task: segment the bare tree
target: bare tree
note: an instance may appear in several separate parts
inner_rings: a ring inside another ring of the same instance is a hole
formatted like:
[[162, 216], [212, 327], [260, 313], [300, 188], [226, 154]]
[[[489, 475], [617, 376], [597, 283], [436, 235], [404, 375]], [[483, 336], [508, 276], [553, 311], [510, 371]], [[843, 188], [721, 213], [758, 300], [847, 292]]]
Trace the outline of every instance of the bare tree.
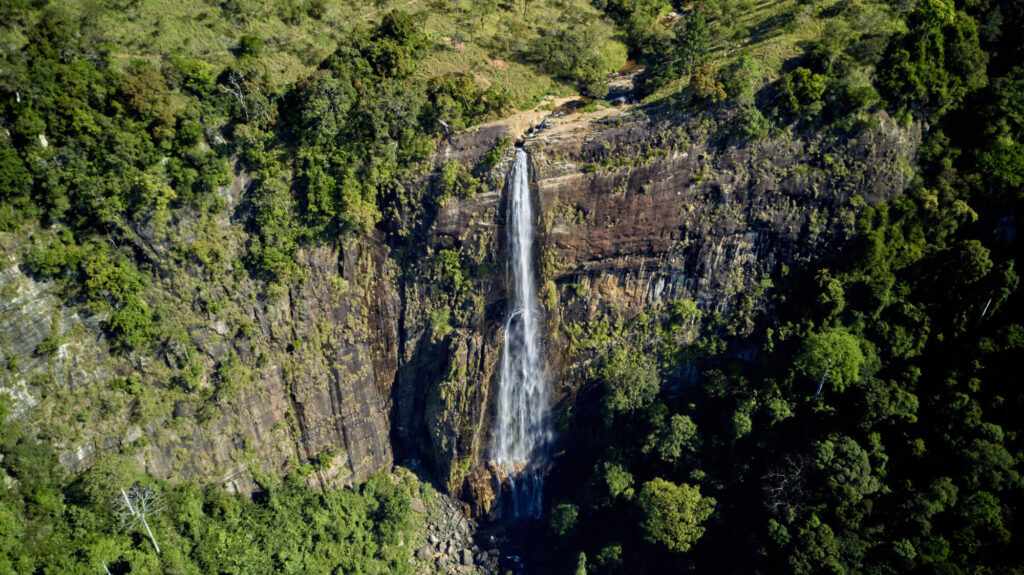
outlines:
[[157, 553], [160, 554], [160, 548], [149, 525], [148, 517], [162, 510], [162, 500], [158, 493], [150, 487], [136, 483], [126, 490], [122, 488], [119, 495], [114, 501], [114, 507], [122, 526], [127, 529], [141, 525]]
[[250, 81], [243, 73], [231, 70], [226, 79], [227, 84], [219, 84], [218, 88], [223, 92], [228, 94], [236, 100], [244, 115], [246, 122], [256, 121], [264, 125], [268, 124], [273, 120], [270, 100], [264, 93], [258, 82]]
[[763, 477], [762, 488], [766, 507], [774, 514], [783, 515], [790, 509], [798, 505], [804, 496], [804, 485], [807, 468], [807, 460], [801, 455], [787, 455], [781, 465], [773, 468]]

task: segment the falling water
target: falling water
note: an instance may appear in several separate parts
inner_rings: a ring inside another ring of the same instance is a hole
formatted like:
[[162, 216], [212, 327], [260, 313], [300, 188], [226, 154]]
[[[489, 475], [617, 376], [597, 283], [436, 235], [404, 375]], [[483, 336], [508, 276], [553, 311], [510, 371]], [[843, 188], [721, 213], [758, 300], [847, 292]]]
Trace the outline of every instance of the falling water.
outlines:
[[544, 375], [544, 364], [538, 325], [539, 315], [533, 266], [533, 211], [529, 186], [529, 166], [527, 153], [521, 148], [516, 151], [516, 159], [510, 177], [507, 223], [510, 274], [512, 289], [503, 345], [492, 458], [508, 477], [510, 496], [508, 507], [513, 517], [536, 517], [540, 515], [543, 477], [542, 468], [550, 435], [548, 424], [548, 390]]

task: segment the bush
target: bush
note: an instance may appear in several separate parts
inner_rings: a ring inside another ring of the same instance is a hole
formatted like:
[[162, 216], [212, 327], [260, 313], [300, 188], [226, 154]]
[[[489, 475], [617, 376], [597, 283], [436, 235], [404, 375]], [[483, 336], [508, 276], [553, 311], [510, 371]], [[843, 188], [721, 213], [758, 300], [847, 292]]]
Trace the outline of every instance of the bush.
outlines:
[[567, 537], [575, 530], [578, 518], [578, 506], [571, 504], [563, 503], [555, 506], [551, 511], [550, 526], [553, 533], [559, 537]]
[[722, 85], [718, 80], [714, 72], [709, 65], [705, 64], [696, 67], [692, 72], [690, 79], [690, 85], [693, 90], [696, 97], [712, 104], [719, 102], [725, 99], [727, 94]]
[[627, 40], [634, 57], [651, 64], [663, 54], [671, 39], [672, 33], [663, 23], [665, 17], [673, 8], [668, 0], [595, 0], [593, 4], [608, 14], [626, 33]]
[[265, 48], [265, 42], [261, 37], [248, 34], [243, 36], [239, 39], [238, 46], [238, 55], [241, 57], [249, 57], [256, 58], [262, 55]]
[[52, 234], [48, 233], [34, 236], [30, 246], [23, 255], [22, 259], [28, 272], [44, 279], [55, 279], [68, 274], [77, 268], [79, 257], [79, 251], [69, 230], [64, 230]]
[[444, 120], [450, 129], [460, 129], [505, 111], [508, 107], [510, 96], [495, 85], [483, 91], [471, 75], [462, 73], [453, 73], [430, 79], [427, 89], [427, 96], [429, 100], [429, 106], [425, 113], [427, 129], [435, 129], [434, 124]]
[[771, 129], [771, 121], [761, 113], [757, 107], [752, 105], [744, 105], [738, 110], [734, 120], [734, 134], [740, 139], [744, 141], [756, 141], [767, 137]]
[[449, 198], [467, 199], [475, 195], [482, 187], [481, 182], [471, 175], [467, 168], [456, 160], [449, 160], [443, 165], [440, 176], [440, 189], [438, 199], [438, 204], [443, 206]]
[[30, 195], [32, 191], [33, 181], [32, 174], [27, 168], [14, 147], [6, 142], [0, 141], [0, 208], [0, 230], [10, 230], [25, 220], [35, 216]]
[[918, 3], [910, 18], [910, 30], [892, 41], [878, 70], [880, 88], [889, 103], [897, 110], [915, 112], [920, 114], [941, 115], [960, 104], [969, 93], [986, 85], [987, 54], [981, 49], [976, 23], [967, 14], [956, 10], [952, 0], [928, 0]]
[[721, 80], [726, 93], [734, 102], [742, 106], [750, 106], [754, 104], [755, 94], [760, 85], [763, 75], [760, 63], [748, 54], [744, 54], [736, 62], [721, 71]]
[[210, 64], [204, 61], [174, 54], [170, 59], [172, 74], [172, 81], [176, 82], [180, 87], [185, 89], [200, 97], [211, 95], [216, 86], [216, 77], [215, 68]]
[[781, 77], [779, 89], [780, 109], [783, 114], [799, 119], [814, 119], [821, 113], [823, 106], [823, 99], [828, 83], [828, 78], [803, 67], [799, 67]]
[[859, 338], [842, 328], [833, 328], [820, 332], [813, 333], [807, 336], [795, 363], [797, 371], [816, 383], [819, 388], [827, 383], [837, 391], [841, 392], [861, 379], [861, 371], [865, 364], [865, 356], [861, 348]]
[[561, 78], [574, 81], [583, 93], [595, 97], [603, 97], [607, 92], [607, 76], [625, 64], [626, 52], [624, 47], [613, 39], [610, 27], [596, 19], [577, 16], [564, 16], [553, 30], [545, 31], [530, 47], [530, 58], [548, 73]]

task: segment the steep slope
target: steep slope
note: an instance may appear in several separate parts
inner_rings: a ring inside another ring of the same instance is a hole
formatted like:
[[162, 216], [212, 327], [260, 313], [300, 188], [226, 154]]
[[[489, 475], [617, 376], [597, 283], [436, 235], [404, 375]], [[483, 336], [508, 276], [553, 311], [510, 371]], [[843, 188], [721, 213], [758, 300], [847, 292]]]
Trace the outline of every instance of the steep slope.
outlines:
[[[728, 118], [677, 119], [655, 109], [575, 114], [545, 121], [547, 127], [526, 137], [540, 209], [542, 294], [547, 310], [549, 365], [556, 392], [562, 400], [571, 397], [595, 350], [578, 341], [600, 320], [616, 322], [679, 300], [692, 300], [705, 320], [693, 323], [688, 342], [706, 329], [729, 336], [748, 335], [765, 307], [764, 291], [783, 269], [816, 260], [853, 235], [856, 215], [863, 206], [884, 200], [904, 190], [919, 136], [879, 115], [875, 127], [848, 141], [780, 137], [741, 147], [715, 145], [715, 126], [727, 125]], [[481, 513], [490, 510], [501, 482], [486, 466], [490, 411], [501, 338], [500, 323], [505, 304], [506, 278], [499, 267], [493, 274], [474, 279], [480, 298], [465, 322], [431, 345], [430, 313], [448, 303], [427, 281], [421, 281], [419, 312], [406, 308], [405, 348], [416, 350], [400, 372], [397, 391], [399, 437], [417, 448], [418, 456], [433, 462], [437, 474], [453, 492], [463, 491]], [[493, 192], [445, 204], [431, 230], [433, 250], [457, 250], [467, 267], [502, 261], [503, 197]], [[500, 125], [458, 137], [444, 153], [471, 166], [492, 143], [510, 135]]]
[[[370, 240], [348, 241], [341, 246], [302, 249], [298, 262], [310, 272], [303, 283], [265, 299], [253, 282], [229, 271], [245, 235], [238, 225], [225, 218], [196, 229], [223, 244], [213, 271], [184, 260], [160, 271], [165, 281], [153, 288], [157, 297], [179, 302], [187, 321], [180, 327], [197, 348], [164, 349], [165, 366], [111, 355], [91, 320], [84, 321], [16, 267], [20, 247], [8, 241], [3, 290], [16, 295], [3, 309], [5, 388], [18, 389], [24, 405], [50, 424], [48, 432], [69, 466], [80, 470], [106, 450], [128, 449], [157, 477], [190, 476], [244, 491], [252, 489], [251, 469], [280, 470], [305, 461], [317, 462], [319, 481], [351, 483], [392, 465], [392, 436], [405, 462], [425, 461], [427, 475], [489, 510], [497, 485], [485, 471], [506, 288], [503, 264], [504, 175], [512, 158], [510, 145], [490, 175], [490, 190], [467, 199], [451, 198], [439, 212], [430, 230], [427, 263], [402, 271], [385, 246]], [[546, 305], [551, 374], [559, 398], [573, 394], [574, 374], [587, 367], [587, 350], [573, 341], [588, 322], [632, 316], [649, 307], [687, 298], [736, 335], [752, 330], [766, 282], [783, 266], [809, 261], [849, 236], [860, 199], [877, 203], [905, 186], [905, 166], [914, 152], [916, 137], [880, 116], [876, 128], [847, 143], [778, 138], [743, 147], [717, 147], [712, 141], [714, 119], [675, 120], [655, 111], [577, 113], [548, 120], [549, 127], [525, 138], [538, 198], [542, 296]], [[439, 150], [437, 167], [454, 160], [470, 167], [511, 135], [502, 124], [458, 136]], [[206, 366], [218, 376], [189, 384], [200, 392], [170, 389], [146, 405], [132, 395], [132, 381], [167, 377], [166, 372], [191, 362]], [[432, 264], [443, 250], [454, 251], [467, 268], [464, 296], [454, 298]], [[155, 233], [148, 247], [163, 267], [175, 258]], [[439, 310], [450, 316], [448, 333], [437, 329]], [[53, 353], [36, 352], [44, 341], [59, 341]], [[240, 176], [233, 193], [240, 194], [246, 181]]]
[[[396, 368], [398, 298], [386, 249], [370, 242], [353, 242], [341, 250], [324, 247], [305, 250], [298, 257], [309, 273], [305, 282], [267, 301], [253, 282], [229, 273], [206, 275], [186, 266], [163, 269], [165, 281], [150, 293], [181, 305], [182, 339], [178, 346], [163, 350], [161, 364], [145, 357], [134, 362], [113, 353], [98, 332], [98, 317], [84, 321], [50, 293], [48, 284], [36, 282], [21, 272], [16, 262], [17, 247], [10, 245], [3, 277], [3, 291], [14, 295], [4, 307], [0, 321], [4, 335], [4, 388], [20, 390], [18, 408], [40, 423], [69, 467], [78, 470], [88, 467], [100, 454], [121, 449], [133, 454], [148, 471], [158, 477], [193, 477], [245, 492], [253, 489], [251, 470], [262, 469], [279, 473], [304, 461], [318, 461], [317, 480], [331, 483], [360, 481], [392, 464], [388, 394]], [[155, 397], [137, 391], [142, 382], [169, 378], [168, 371], [193, 365], [214, 375], [167, 389]], [[225, 236], [236, 237], [240, 231], [223, 222]], [[204, 300], [217, 302], [216, 312], [198, 303]], [[53, 342], [53, 351], [41, 351], [46, 342]]]

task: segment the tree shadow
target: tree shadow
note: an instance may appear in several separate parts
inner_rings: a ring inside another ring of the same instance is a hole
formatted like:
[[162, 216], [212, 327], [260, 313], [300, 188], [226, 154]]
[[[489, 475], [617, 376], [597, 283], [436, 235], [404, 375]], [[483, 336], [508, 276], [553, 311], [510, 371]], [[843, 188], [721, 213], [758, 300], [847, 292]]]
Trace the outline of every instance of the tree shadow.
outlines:
[[777, 14], [765, 19], [752, 28], [749, 33], [750, 43], [753, 44], [759, 43], [782, 35], [787, 27], [793, 23], [795, 19], [795, 14], [790, 11]]

